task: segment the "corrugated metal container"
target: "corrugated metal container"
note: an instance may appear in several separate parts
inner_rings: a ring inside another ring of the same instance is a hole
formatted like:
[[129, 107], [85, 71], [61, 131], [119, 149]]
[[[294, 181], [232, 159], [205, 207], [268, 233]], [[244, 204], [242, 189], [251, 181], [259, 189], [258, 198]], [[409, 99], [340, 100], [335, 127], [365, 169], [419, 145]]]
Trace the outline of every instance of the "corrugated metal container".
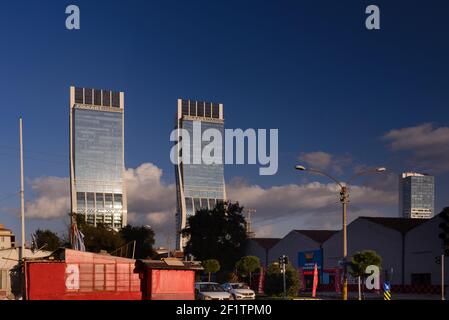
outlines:
[[26, 266], [27, 292], [27, 299], [33, 300], [142, 300], [142, 294], [139, 274], [135, 272], [135, 260], [106, 255], [63, 249], [54, 253], [50, 259], [27, 261]]

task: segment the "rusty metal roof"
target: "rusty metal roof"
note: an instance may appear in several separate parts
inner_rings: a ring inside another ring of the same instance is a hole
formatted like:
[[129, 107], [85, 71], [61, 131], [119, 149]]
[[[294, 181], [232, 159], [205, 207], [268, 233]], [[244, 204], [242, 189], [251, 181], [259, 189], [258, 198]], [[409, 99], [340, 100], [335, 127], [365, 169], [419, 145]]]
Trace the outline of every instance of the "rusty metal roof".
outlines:
[[178, 270], [189, 270], [200, 271], [204, 270], [199, 261], [184, 261], [177, 259], [171, 258], [160, 260], [140, 260], [142, 259], [137, 260], [136, 265], [138, 267], [146, 267], [150, 269], [155, 269]]

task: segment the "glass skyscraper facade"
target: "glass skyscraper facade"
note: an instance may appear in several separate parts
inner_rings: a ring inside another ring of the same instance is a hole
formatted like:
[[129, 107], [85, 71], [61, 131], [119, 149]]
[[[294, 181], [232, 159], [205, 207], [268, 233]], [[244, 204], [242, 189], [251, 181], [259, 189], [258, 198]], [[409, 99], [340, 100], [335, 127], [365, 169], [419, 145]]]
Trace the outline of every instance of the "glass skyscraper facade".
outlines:
[[124, 178], [124, 98], [123, 92], [70, 87], [70, 160], [71, 182], [71, 207], [72, 213], [83, 216], [89, 224], [96, 225], [100, 223], [117, 230], [127, 224], [127, 208]]
[[407, 172], [400, 175], [399, 180], [399, 200], [400, 216], [407, 218], [414, 218], [429, 219], [434, 216], [435, 189], [434, 176], [411, 172]]
[[[224, 201], [226, 197], [224, 178], [224, 140], [215, 150], [217, 156], [221, 154], [221, 163], [211, 163], [209, 155], [202, 155], [204, 147], [210, 143], [209, 141], [202, 141], [201, 137], [206, 129], [216, 129], [224, 138], [224, 128], [223, 105], [219, 104], [197, 101], [179, 99], [176, 123], [176, 128], [183, 129], [187, 132], [191, 139], [189, 143], [180, 139], [182, 141], [178, 145], [178, 163], [175, 167], [177, 192], [177, 210], [176, 217], [177, 235], [176, 242], [178, 250], [182, 250], [185, 245], [186, 239], [181, 236], [180, 231], [186, 227], [188, 217], [195, 214], [197, 210], [204, 208], [212, 209], [220, 201]], [[201, 125], [198, 144], [193, 142], [194, 135], [194, 127]], [[183, 163], [180, 158], [184, 152], [184, 158], [187, 151], [189, 154], [190, 163]], [[199, 163], [194, 163], [194, 155], [204, 156]]]

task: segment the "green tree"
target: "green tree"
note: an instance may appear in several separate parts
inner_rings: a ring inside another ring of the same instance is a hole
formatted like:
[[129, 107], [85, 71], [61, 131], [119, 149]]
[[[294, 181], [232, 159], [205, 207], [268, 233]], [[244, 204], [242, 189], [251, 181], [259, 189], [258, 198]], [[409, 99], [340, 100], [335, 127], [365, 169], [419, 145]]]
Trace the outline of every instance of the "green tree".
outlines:
[[33, 235], [35, 243], [35, 247], [39, 248], [38, 249], [42, 248], [43, 250], [54, 251], [61, 247], [62, 243], [62, 242], [58, 235], [55, 233], [47, 229], [43, 230], [39, 229], [38, 228]]
[[155, 253], [153, 249], [154, 241], [155, 243], [154, 236], [155, 236], [154, 232], [151, 228], [143, 226], [134, 226], [128, 225], [123, 228], [119, 232], [125, 243], [130, 243], [136, 241], [135, 253], [134, 258], [137, 259], [145, 259], [150, 257], [154, 255]]
[[[381, 270], [382, 260], [381, 256], [376, 252], [372, 250], [365, 250], [356, 253], [353, 255], [349, 264], [349, 271], [352, 277], [360, 277], [363, 284], [365, 282], [366, 274], [366, 268], [371, 265], [378, 266]], [[362, 294], [364, 298], [364, 289], [363, 291], [364, 286], [362, 286]]]
[[223, 270], [229, 271], [233, 269], [237, 260], [243, 256], [244, 248], [244, 244], [246, 240], [246, 224], [245, 219], [242, 213], [243, 209], [238, 203], [224, 202], [219, 202], [216, 207], [210, 210], [206, 209], [199, 210], [193, 215], [188, 218], [188, 226], [181, 233], [189, 239], [185, 249], [185, 253], [191, 254], [197, 259], [203, 261], [209, 259], [218, 259]]
[[79, 227], [80, 231], [84, 234], [84, 242], [86, 249], [86, 251], [98, 253], [102, 250], [109, 252], [113, 251], [124, 245], [125, 243], [120, 234], [112, 229], [107, 227], [102, 224], [97, 224], [97, 226], [89, 225], [83, 222]]
[[[280, 265], [277, 263], [272, 263], [268, 268], [266, 275], [265, 284], [265, 293], [272, 296], [283, 296], [283, 275], [281, 271]], [[300, 288], [300, 282], [298, 272], [291, 264], [286, 264], [286, 290], [288, 296], [297, 296]]]
[[214, 259], [210, 259], [202, 262], [202, 265], [204, 269], [204, 272], [208, 273], [208, 280], [210, 283], [211, 279], [211, 274], [214, 273], [218, 272], [220, 269], [220, 264], [218, 260]]
[[236, 264], [236, 268], [242, 276], [249, 276], [249, 284], [251, 287], [252, 273], [254, 272], [260, 268], [260, 261], [258, 257], [254, 256], [245, 256], [240, 259]]

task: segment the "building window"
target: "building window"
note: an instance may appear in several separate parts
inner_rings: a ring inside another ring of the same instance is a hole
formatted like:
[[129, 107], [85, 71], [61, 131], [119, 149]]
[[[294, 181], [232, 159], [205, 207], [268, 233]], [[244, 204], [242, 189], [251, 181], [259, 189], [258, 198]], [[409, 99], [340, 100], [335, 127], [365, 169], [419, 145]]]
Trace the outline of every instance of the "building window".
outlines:
[[194, 101], [190, 101], [190, 115], [193, 116], [197, 116], [196, 106], [196, 102]]
[[87, 193], [87, 208], [95, 208], [94, 201], [94, 193]]
[[75, 103], [82, 104], [84, 103], [84, 99], [83, 99], [84, 97], [83, 88], [75, 88]]
[[185, 198], [186, 209], [186, 213], [187, 215], [191, 215], [195, 212], [193, 210], [193, 206], [192, 199], [190, 198]]
[[99, 209], [103, 209], [104, 207], [104, 201], [103, 194], [101, 193], [97, 193], [96, 196], [96, 208]]
[[8, 270], [0, 270], [0, 290], [5, 290], [7, 286]]
[[417, 286], [424, 286], [431, 285], [431, 274], [429, 273], [421, 273], [417, 274], [411, 274], [411, 284]]
[[217, 104], [213, 104], [212, 109], [212, 117], [215, 118], [219, 118], [219, 105]]
[[85, 99], [85, 104], [87, 104], [91, 105], [92, 103], [92, 89], [86, 88], [84, 92], [85, 94], [84, 98], [85, 97], [84, 101]]
[[77, 192], [77, 207], [80, 209], [84, 209], [85, 207], [85, 193], [83, 192]]
[[201, 209], [200, 200], [201, 199], [195, 198], [193, 199], [194, 203], [194, 213], [195, 213], [199, 210]]
[[189, 115], [189, 108], [188, 101], [184, 100], [182, 100], [182, 113], [183, 117], [185, 115]]
[[206, 103], [205, 106], [205, 117], [209, 117], [210, 118], [212, 114], [211, 109], [211, 103]]
[[118, 92], [112, 92], [112, 107], [118, 107], [119, 109], [120, 105], [120, 93]]
[[198, 102], [197, 105], [197, 116], [200, 117], [204, 117], [204, 102]]
[[122, 209], [123, 205], [122, 199], [122, 195], [120, 194], [114, 194], [114, 208], [117, 209]]
[[108, 209], [112, 209], [113, 203], [112, 194], [105, 194], [105, 208]]
[[94, 90], [94, 105], [99, 105], [100, 107], [101, 103], [101, 90]]
[[102, 105], [105, 106], [110, 107], [111, 103], [111, 92], [107, 90], [103, 90], [102, 93], [103, 94], [103, 98]]

